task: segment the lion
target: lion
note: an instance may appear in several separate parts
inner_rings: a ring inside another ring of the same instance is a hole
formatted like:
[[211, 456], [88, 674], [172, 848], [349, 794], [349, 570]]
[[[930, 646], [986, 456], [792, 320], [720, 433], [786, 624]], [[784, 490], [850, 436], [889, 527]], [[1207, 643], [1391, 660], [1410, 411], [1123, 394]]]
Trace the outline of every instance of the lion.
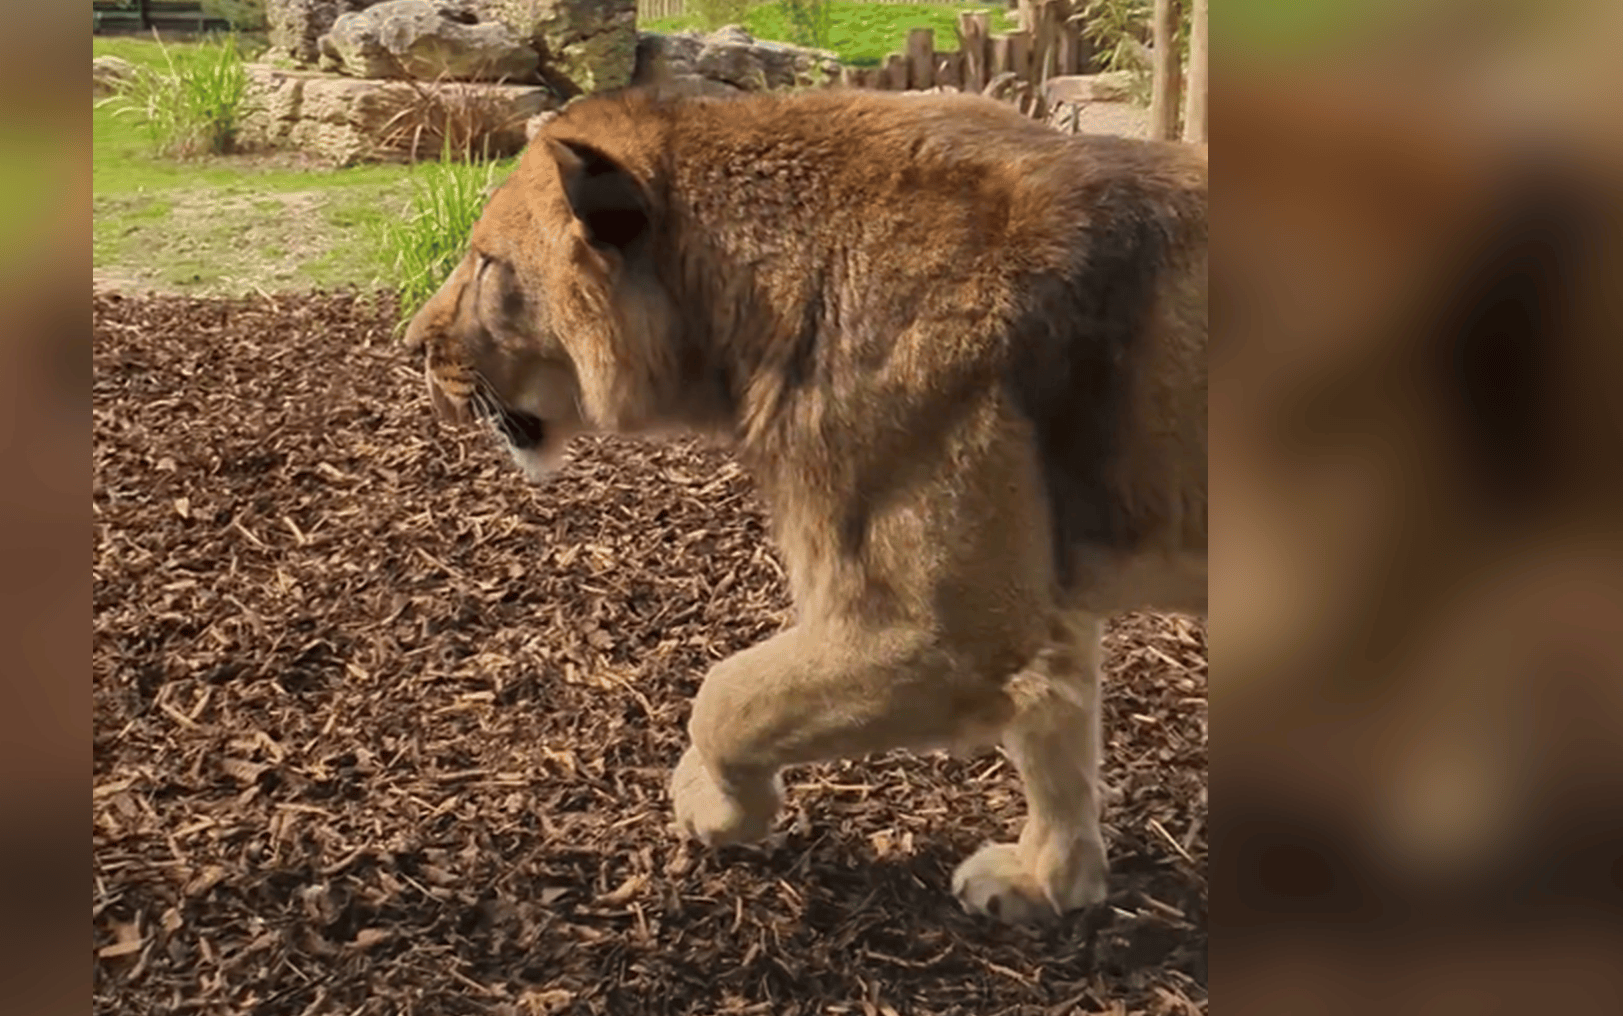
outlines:
[[728, 446], [763, 494], [797, 614], [789, 628], [713, 666], [696, 695], [669, 789], [678, 830], [710, 846], [763, 839], [782, 804], [784, 767], [898, 749], [967, 751], [1002, 744], [1021, 775], [1029, 814], [1017, 843], [988, 843], [957, 866], [951, 887], [965, 910], [1012, 923], [1041, 923], [1106, 899], [1108, 863], [1099, 823], [1101, 624], [1114, 611], [1206, 612], [1206, 150], [1200, 146], [1060, 134], [993, 100], [961, 95], [900, 96], [843, 89], [705, 99], [630, 89], [577, 100], [542, 128], [472, 229], [467, 256], [407, 326], [407, 346], [424, 357], [430, 400], [441, 419], [490, 421], [532, 480], [556, 471], [572, 435], [702, 435]]

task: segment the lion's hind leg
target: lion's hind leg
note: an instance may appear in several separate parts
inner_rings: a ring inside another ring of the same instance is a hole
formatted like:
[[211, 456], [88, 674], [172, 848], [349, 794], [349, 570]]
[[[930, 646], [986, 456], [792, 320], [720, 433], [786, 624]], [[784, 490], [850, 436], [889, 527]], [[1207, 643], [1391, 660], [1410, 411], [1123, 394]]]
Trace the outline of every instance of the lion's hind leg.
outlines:
[[1028, 808], [1027, 820], [1017, 843], [988, 844], [960, 864], [953, 877], [953, 891], [967, 910], [1014, 923], [1036, 923], [1103, 901], [1106, 895], [1107, 861], [1098, 819], [1100, 798], [1099, 765], [1101, 747], [1098, 670], [1102, 624], [1091, 618], [1074, 623], [1067, 642], [1044, 651], [1027, 671], [1011, 679], [1007, 690], [1016, 712], [1003, 731], [1003, 744], [1023, 779]]

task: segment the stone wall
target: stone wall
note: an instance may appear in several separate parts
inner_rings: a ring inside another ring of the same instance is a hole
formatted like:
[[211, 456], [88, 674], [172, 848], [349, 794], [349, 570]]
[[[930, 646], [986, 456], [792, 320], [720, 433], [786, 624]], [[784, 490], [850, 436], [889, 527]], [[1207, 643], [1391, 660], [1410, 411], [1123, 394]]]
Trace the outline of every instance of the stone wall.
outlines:
[[636, 0], [485, 0], [485, 8], [506, 24], [540, 54], [542, 79], [566, 98], [624, 86], [631, 82], [637, 44]]
[[341, 14], [318, 42], [320, 68], [353, 77], [375, 79], [494, 81], [517, 83], [538, 83], [539, 54], [503, 22], [469, 4], [455, 0], [385, 0], [366, 9]]
[[629, 84], [637, 50], [636, 0], [266, 0], [271, 46], [269, 61], [300, 69], [320, 68], [358, 78], [450, 79], [545, 83], [563, 99]]
[[[829, 85], [839, 79], [839, 60], [830, 52], [756, 40], [737, 25], [709, 34], [639, 35], [635, 28], [635, 0], [267, 0], [272, 46], [267, 64], [251, 65], [250, 110], [240, 139], [247, 146], [300, 148], [338, 166], [373, 160], [437, 157], [439, 136], [457, 120], [482, 119], [492, 155], [506, 156], [520, 151], [547, 112], [576, 97], [632, 84], [691, 94], [720, 94]], [[403, 144], [404, 127], [428, 123], [429, 151]]]
[[[478, 83], [433, 86], [346, 78], [310, 71], [287, 70], [260, 64], [249, 67], [252, 110], [244, 124], [240, 140], [249, 145], [300, 149], [334, 165], [345, 166], [363, 162], [437, 158], [448, 109], [456, 122], [479, 121], [489, 139], [491, 156], [503, 157], [518, 153], [526, 143], [526, 121], [557, 104], [556, 98], [543, 86]], [[419, 150], [411, 150], [411, 128], [420, 122], [430, 129], [418, 139]]]
[[727, 26], [709, 35], [682, 33], [668, 35], [644, 34], [639, 38], [632, 81], [636, 85], [659, 85], [668, 90], [698, 94], [720, 94], [788, 88], [821, 87], [838, 80], [840, 67], [836, 53], [753, 39], [741, 26]]
[[315, 67], [320, 55], [319, 40], [332, 26], [341, 14], [364, 9], [379, 0], [266, 0], [266, 13], [270, 47], [266, 55], [267, 62], [286, 63], [301, 67]]

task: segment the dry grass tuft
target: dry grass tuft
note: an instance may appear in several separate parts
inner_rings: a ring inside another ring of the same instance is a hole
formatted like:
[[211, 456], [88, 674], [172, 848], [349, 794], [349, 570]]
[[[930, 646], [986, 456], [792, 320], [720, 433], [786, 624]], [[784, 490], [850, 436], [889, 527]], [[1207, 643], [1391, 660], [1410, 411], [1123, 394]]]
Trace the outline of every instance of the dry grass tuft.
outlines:
[[524, 116], [513, 113], [513, 103], [501, 90], [485, 83], [442, 80], [430, 84], [404, 79], [405, 89], [391, 89], [378, 95], [381, 125], [373, 142], [375, 154], [385, 159], [400, 158], [411, 162], [447, 158], [462, 162], [484, 161], [516, 155], [525, 146]]

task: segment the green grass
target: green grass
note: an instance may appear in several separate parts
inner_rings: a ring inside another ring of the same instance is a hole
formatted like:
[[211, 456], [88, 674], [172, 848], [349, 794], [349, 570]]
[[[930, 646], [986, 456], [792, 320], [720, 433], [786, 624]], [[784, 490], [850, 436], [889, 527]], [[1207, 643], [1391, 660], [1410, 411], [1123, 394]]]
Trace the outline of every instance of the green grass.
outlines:
[[[377, 285], [402, 287], [402, 308], [412, 308], [436, 288], [460, 252], [483, 194], [485, 167], [461, 167], [468, 179], [451, 179], [440, 166], [364, 165], [340, 170], [305, 168], [295, 156], [201, 156], [183, 161], [159, 157], [142, 126], [105, 105], [93, 109], [93, 260], [99, 275], [198, 293]], [[847, 63], [872, 66], [903, 46], [909, 27], [932, 27], [940, 50], [955, 47], [954, 25], [962, 5], [890, 5], [835, 0], [830, 47]], [[93, 37], [93, 55], [117, 55], [139, 66], [167, 70], [164, 51], [150, 38]], [[791, 42], [787, 19], [775, 3], [752, 8], [744, 24], [758, 39]], [[177, 72], [193, 66], [207, 55], [198, 43], [170, 43], [166, 48]], [[700, 30], [697, 16], [643, 24], [646, 31]], [[994, 31], [1010, 30], [1014, 24], [1000, 8], [991, 8]], [[501, 179], [518, 161], [512, 158], [490, 167], [491, 179]]]
[[482, 210], [486, 191], [503, 180], [517, 160], [480, 166], [446, 160], [437, 165], [425, 165], [415, 181], [410, 213], [404, 217], [384, 219], [370, 229], [398, 287], [400, 323], [406, 323], [441, 285], [465, 253], [468, 236]]
[[93, 267], [103, 267], [117, 262], [127, 252], [143, 233], [155, 228], [162, 228], [159, 224], [168, 219], [173, 210], [173, 202], [140, 196], [107, 205], [118, 209], [118, 214], [96, 215], [93, 220]]
[[244, 46], [234, 35], [212, 37], [186, 47], [180, 60], [173, 48], [152, 40], [156, 53], [142, 52], [134, 77], [127, 81], [121, 93], [96, 105], [110, 109], [115, 117], [127, 118], [143, 132], [159, 154], [178, 156], [231, 152], [248, 109]]
[[[375, 240], [386, 224], [410, 215], [415, 180], [430, 168], [377, 163], [343, 169], [303, 168], [290, 156], [204, 156], [183, 160], [159, 157], [145, 129], [107, 104], [93, 108], [93, 263], [97, 269], [113, 276], [191, 292], [393, 284], [394, 263]], [[93, 38], [93, 54], [119, 56], [141, 66], [168, 69], [160, 46], [146, 38]], [[166, 43], [176, 70], [194, 65], [204, 47], [195, 43]], [[511, 159], [497, 165], [496, 173], [508, 172], [517, 161]]]
[[[1003, 8], [986, 5], [954, 4], [880, 4], [855, 2], [851, 0], [832, 0], [829, 49], [837, 54], [842, 62], [855, 66], [876, 66], [890, 53], [902, 51], [909, 28], [934, 28], [937, 52], [956, 50], [957, 15], [963, 10], [991, 10], [991, 31], [998, 32], [1014, 30], [1018, 24]], [[779, 3], [767, 3], [751, 8], [743, 21], [744, 28], [760, 40], [792, 42], [789, 22]], [[642, 31], [664, 33], [705, 30], [696, 13], [679, 17], [641, 23]]]
[[[117, 104], [97, 104], [93, 109], [93, 193], [98, 196], [176, 188], [225, 187], [250, 181], [256, 187], [271, 190], [301, 189], [313, 186], [339, 186], [399, 182], [406, 171], [399, 166], [370, 166], [335, 172], [278, 169], [262, 161], [232, 158], [169, 159], [157, 156], [145, 129], [132, 117], [117, 114]], [[162, 49], [166, 47], [177, 71], [190, 68], [206, 55], [203, 46], [195, 43], [168, 43], [163, 47], [148, 39], [93, 37], [93, 55], [117, 55], [139, 66], [164, 71], [167, 67]]]
[[[192, 67], [206, 55], [201, 44], [193, 42], [167, 42], [161, 46], [150, 37], [130, 36], [92, 36], [92, 57], [116, 56], [129, 61], [137, 66], [155, 70], [164, 70], [167, 66], [163, 52], [166, 47], [177, 70]], [[246, 58], [251, 59], [264, 49], [261, 43], [244, 39], [239, 48]]]

